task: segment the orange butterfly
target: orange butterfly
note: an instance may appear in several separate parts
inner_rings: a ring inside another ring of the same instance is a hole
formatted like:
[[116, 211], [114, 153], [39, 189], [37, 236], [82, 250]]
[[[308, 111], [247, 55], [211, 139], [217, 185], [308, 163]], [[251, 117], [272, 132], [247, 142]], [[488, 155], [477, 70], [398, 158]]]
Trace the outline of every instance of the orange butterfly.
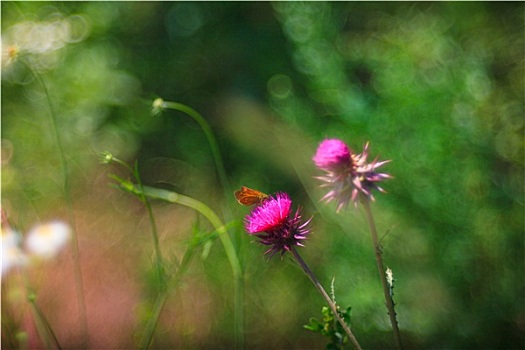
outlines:
[[244, 186], [242, 186], [240, 190], [234, 192], [235, 197], [240, 204], [246, 206], [250, 206], [255, 204], [259, 204], [269, 197], [268, 195], [256, 190], [254, 190]]

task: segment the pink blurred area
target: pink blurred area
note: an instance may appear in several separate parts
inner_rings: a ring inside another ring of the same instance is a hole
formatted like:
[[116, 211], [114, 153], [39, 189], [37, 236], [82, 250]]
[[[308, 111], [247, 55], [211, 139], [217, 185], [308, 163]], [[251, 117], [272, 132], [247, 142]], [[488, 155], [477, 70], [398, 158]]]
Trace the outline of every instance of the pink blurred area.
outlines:
[[[153, 245], [146, 210], [142, 204], [134, 197], [107, 186], [109, 181], [103, 167], [94, 180], [86, 185], [92, 189], [73, 199], [88, 327], [88, 349], [130, 349], [138, 346], [155, 297], [155, 287], [147, 285], [146, 272], [152, 268]], [[3, 325], [2, 334], [2, 349], [25, 347], [35, 349], [44, 348], [30, 304], [26, 299], [29, 290], [36, 294], [36, 303], [48, 321], [62, 348], [72, 349], [81, 348], [83, 343], [79, 313], [72, 246], [69, 245], [54, 258], [44, 261], [34, 262], [22, 269], [10, 271], [2, 280], [2, 316], [11, 326]], [[175, 344], [183, 344], [182, 338], [189, 337], [197, 329], [202, 333], [210, 330], [209, 318], [211, 301], [209, 291], [199, 278], [184, 279], [184, 284], [170, 295], [161, 316], [158, 328], [160, 343], [171, 347]], [[187, 209], [153, 203], [162, 246], [170, 260], [182, 258], [183, 251], [175, 246], [179, 242], [187, 240], [193, 216]], [[56, 208], [51, 207], [45, 215], [54, 216], [66, 211], [58, 203]], [[18, 213], [8, 212], [11, 222], [20, 222]], [[195, 338], [201, 342], [207, 337]]]

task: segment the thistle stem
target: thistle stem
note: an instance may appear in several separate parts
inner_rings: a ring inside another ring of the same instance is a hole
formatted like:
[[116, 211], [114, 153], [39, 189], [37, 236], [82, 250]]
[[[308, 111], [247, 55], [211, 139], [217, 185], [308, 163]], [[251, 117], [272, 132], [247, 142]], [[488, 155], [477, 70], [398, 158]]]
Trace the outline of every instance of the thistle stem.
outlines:
[[383, 263], [382, 254], [378, 238], [377, 230], [375, 224], [372, 214], [368, 198], [363, 198], [362, 201], [370, 228], [374, 248], [375, 258], [384, 294], [387, 309], [392, 327], [397, 348], [401, 350], [403, 349], [394, 306], [387, 281]]
[[294, 247], [292, 247], [291, 252], [298, 263], [304, 271], [321, 294], [328, 304], [331, 309], [333, 314], [336, 319], [344, 329], [348, 337], [353, 344], [357, 350], [363, 350], [349, 327], [341, 317], [338, 312], [335, 304], [326, 292], [322, 286], [308, 266]]

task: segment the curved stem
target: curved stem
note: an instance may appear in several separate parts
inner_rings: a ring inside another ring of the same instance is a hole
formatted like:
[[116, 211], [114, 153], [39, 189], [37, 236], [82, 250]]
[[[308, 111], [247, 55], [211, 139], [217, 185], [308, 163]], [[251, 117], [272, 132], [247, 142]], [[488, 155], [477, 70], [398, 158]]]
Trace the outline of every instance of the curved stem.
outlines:
[[217, 171], [220, 181], [225, 193], [230, 189], [229, 183], [226, 174], [223, 161], [221, 155], [216, 139], [209, 124], [203, 116], [195, 110], [190, 107], [180, 103], [167, 101], [163, 101], [164, 107], [180, 111], [186, 114], [191, 117], [199, 124], [208, 140], [211, 149], [212, 155], [216, 164]]
[[74, 266], [74, 271], [77, 299], [77, 306], [79, 310], [79, 323], [81, 328], [82, 338], [82, 348], [88, 349], [88, 327], [86, 305], [84, 292], [83, 279], [80, 261], [80, 254], [72, 199], [70, 189], [69, 174], [69, 170], [58, 126], [56, 115], [51, 100], [50, 94], [44, 81], [38, 72], [32, 68], [29, 63], [22, 59], [20, 60], [33, 75], [41, 86], [46, 97], [52, 122], [54, 135], [59, 153], [64, 183], [64, 194], [66, 202], [68, 216], [68, 220], [71, 226], [72, 232], [72, 251]]
[[214, 227], [217, 231], [226, 251], [227, 256], [235, 276], [237, 276], [241, 274], [240, 264], [233, 246], [226, 230], [225, 226], [217, 215], [205, 204], [195, 199], [172, 191], [145, 186], [142, 189], [142, 190], [145, 195], [150, 197], [164, 200], [169, 202], [179, 204], [194, 209], [203, 215]]
[[[132, 190], [138, 193], [142, 192], [146, 196], [163, 200], [169, 202], [182, 205], [193, 209], [202, 214], [214, 227], [218, 233], [219, 238], [224, 248], [232, 270], [234, 287], [234, 299], [235, 325], [236, 347], [240, 349], [244, 348], [244, 325], [243, 300], [244, 288], [242, 278], [242, 268], [233, 244], [224, 225], [218, 216], [205, 204], [195, 199], [171, 191], [145, 186], [141, 188], [134, 187]], [[130, 190], [128, 187], [126, 190]]]
[[291, 252], [296, 260], [326, 301], [331, 309], [333, 314], [336, 319], [344, 329], [348, 337], [357, 350], [363, 350], [349, 327], [339, 314], [339, 313], [335, 304], [326, 292], [322, 286], [308, 266], [299, 254], [296, 249], [292, 247]]
[[[183, 104], [159, 99], [163, 108], [167, 108], [182, 112], [194, 119], [201, 127], [208, 141], [215, 163], [217, 172], [224, 194], [224, 199], [231, 195], [230, 190], [231, 190], [220, 151], [217, 141], [209, 124], [201, 114], [192, 108]], [[244, 290], [242, 270], [235, 248], [235, 244], [237, 235], [233, 234], [233, 240], [227, 235], [220, 235], [220, 237], [234, 271], [234, 287], [236, 291], [235, 298], [235, 320], [241, 324], [236, 323], [236, 342], [238, 348], [244, 348], [244, 333], [243, 318]], [[224, 206], [223, 213], [226, 221], [230, 221], [232, 217], [230, 206]], [[207, 210], [198, 205], [202, 209], [210, 212], [216, 217], [206, 217], [210, 220], [220, 221], [213, 212], [206, 206]], [[221, 222], [219, 227], [224, 227]], [[194, 209], [199, 211], [199, 209], [195, 208]]]
[[[169, 101], [165, 101], [161, 99], [162, 101], [162, 107], [182, 112], [194, 119], [202, 129], [208, 141], [215, 164], [217, 173], [222, 187], [223, 188], [224, 198], [228, 198], [231, 194], [231, 189], [225, 169], [224, 164], [218, 144], [210, 125], [204, 117], [198, 112], [192, 108], [181, 103]], [[232, 217], [232, 213], [229, 206], [224, 206], [223, 211], [226, 221], [230, 221]], [[233, 235], [234, 243], [237, 239], [237, 235]]]
[[379, 243], [377, 231], [371, 210], [368, 198], [363, 198], [362, 202], [364, 207], [368, 222], [370, 227], [372, 239], [374, 247], [375, 258], [384, 294], [386, 304], [395, 339], [396, 345], [399, 350], [403, 349], [395, 311], [393, 301], [390, 293], [390, 289], [388, 285], [384, 268], [381, 249]]

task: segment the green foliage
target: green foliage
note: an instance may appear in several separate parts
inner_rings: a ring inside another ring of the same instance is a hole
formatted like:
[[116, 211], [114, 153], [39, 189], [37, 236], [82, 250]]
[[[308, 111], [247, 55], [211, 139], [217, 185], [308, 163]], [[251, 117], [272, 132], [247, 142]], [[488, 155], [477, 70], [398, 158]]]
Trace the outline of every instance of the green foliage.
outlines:
[[[523, 344], [524, 274], [524, 94], [524, 4], [520, 2], [24, 2], [2, 1], [2, 205], [13, 225], [24, 232], [31, 224], [49, 217], [64, 217], [63, 180], [44, 93], [20, 58], [35, 65], [48, 88], [68, 161], [74, 207], [79, 215], [78, 226], [85, 273], [114, 271], [134, 281], [151, 255], [146, 209], [131, 197], [107, 187], [107, 171], [130, 192], [138, 191], [128, 174], [98, 164], [96, 155], [106, 150], [128, 163], [138, 160], [143, 184], [196, 199], [215, 213], [233, 212], [220, 218], [220, 229], [204, 223], [199, 234], [191, 236], [194, 211], [154, 199], [161, 250], [181, 256], [188, 245], [210, 243], [208, 258], [189, 269], [188, 290], [180, 298], [199, 306], [198, 311], [167, 306], [177, 317], [159, 321], [177, 329], [161, 338], [163, 347], [193, 348], [230, 347], [234, 336], [224, 324], [232, 318], [230, 262], [235, 250], [245, 278], [247, 348], [303, 348], [319, 346], [296, 328], [319, 305], [318, 296], [279, 261], [263, 261], [260, 248], [241, 232], [239, 222], [248, 210], [237, 206], [232, 192], [243, 185], [271, 193], [284, 190], [313, 217], [314, 233], [301, 252], [323, 282], [336, 275], [341, 286], [340, 303], [352, 305], [353, 330], [365, 348], [389, 348], [391, 342], [369, 235], [362, 213], [351, 208], [339, 215], [318, 200], [324, 195], [312, 178], [318, 174], [310, 160], [317, 144], [325, 137], [341, 137], [357, 152], [369, 140], [371, 157], [393, 160], [383, 169], [394, 176], [372, 206], [379, 232], [390, 231], [382, 241], [385, 263], [396, 276], [396, 310], [405, 345], [412, 348], [516, 348]], [[105, 291], [133, 301], [141, 288], [93, 273], [88, 278], [86, 295], [94, 297]], [[216, 139], [211, 142], [196, 120], [173, 110], [151, 116], [152, 102], [159, 97], [189, 106], [205, 118]], [[93, 329], [106, 329], [113, 343], [96, 345], [117, 348], [131, 347], [128, 337], [113, 333], [102, 316]], [[60, 322], [61, 303], [74, 300], [63, 309], [76, 309], [74, 298], [45, 299], [56, 314], [49, 322]], [[102, 311], [123, 316], [114, 324], [134, 325], [136, 314], [128, 309], [98, 308]], [[228, 229], [232, 239], [229, 259], [216, 241]], [[220, 153], [229, 189], [218, 176], [214, 143]], [[19, 44], [22, 49], [16, 58], [5, 60], [10, 44]], [[90, 256], [111, 255], [99, 266]], [[11, 345], [16, 337], [2, 334], [2, 341]], [[8, 293], [2, 293], [2, 306], [9, 305]]]
[[[309, 319], [309, 323], [302, 327], [315, 333], [319, 333], [323, 336], [329, 338], [330, 342], [326, 345], [326, 349], [333, 350], [340, 350], [346, 348], [344, 347], [348, 342], [348, 337], [340, 324], [336, 320], [330, 308], [325, 306], [321, 309], [323, 315], [322, 322], [313, 317]], [[345, 310], [339, 312], [344, 321], [350, 326], [350, 315], [351, 307], [349, 307]]]

